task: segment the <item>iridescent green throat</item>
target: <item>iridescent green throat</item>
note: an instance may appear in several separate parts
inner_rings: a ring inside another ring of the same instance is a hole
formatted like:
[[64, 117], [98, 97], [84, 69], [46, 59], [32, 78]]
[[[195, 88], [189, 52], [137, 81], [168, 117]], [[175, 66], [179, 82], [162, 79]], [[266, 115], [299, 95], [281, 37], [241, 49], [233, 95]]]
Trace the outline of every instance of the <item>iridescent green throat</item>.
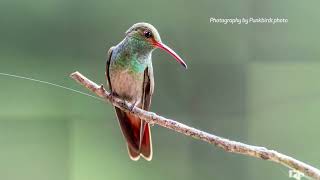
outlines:
[[114, 62], [111, 67], [112, 68], [128, 70], [128, 72], [133, 73], [143, 73], [145, 69], [151, 62], [151, 55], [153, 48], [153, 47], [149, 45], [150, 44], [146, 42], [132, 37], [126, 37], [121, 43], [116, 46], [113, 52], [114, 53]]

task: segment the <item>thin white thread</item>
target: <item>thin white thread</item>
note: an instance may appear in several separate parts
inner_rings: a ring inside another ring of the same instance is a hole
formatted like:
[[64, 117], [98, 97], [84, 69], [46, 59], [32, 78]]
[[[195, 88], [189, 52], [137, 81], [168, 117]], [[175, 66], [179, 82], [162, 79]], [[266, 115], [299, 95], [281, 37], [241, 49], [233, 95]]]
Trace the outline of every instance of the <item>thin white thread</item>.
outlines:
[[91, 97], [95, 99], [102, 100], [102, 101], [104, 100], [100, 98], [83, 92], [67, 87], [53, 83], [49, 82], [36, 79], [26, 77], [12, 74], [5, 73], [1, 73], [0, 71], [0, 75], [12, 77], [21, 79], [28, 80], [41, 83], [57, 87], [71, 91], [77, 93], [87, 96]]

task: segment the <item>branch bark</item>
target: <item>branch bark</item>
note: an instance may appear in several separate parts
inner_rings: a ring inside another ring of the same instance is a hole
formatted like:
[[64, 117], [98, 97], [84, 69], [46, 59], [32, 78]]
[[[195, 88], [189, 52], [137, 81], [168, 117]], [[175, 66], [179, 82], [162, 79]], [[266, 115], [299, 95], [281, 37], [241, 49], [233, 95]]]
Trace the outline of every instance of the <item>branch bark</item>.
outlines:
[[227, 152], [241, 154], [253, 157], [264, 160], [272, 161], [276, 163], [281, 164], [289, 168], [300, 172], [316, 180], [320, 180], [320, 170], [305, 163], [295, 159], [291, 157], [278, 152], [274, 150], [270, 150], [264, 147], [255, 146], [249, 145], [239, 142], [234, 141], [211, 134], [202, 131], [167, 118], [163, 117], [152, 112], [146, 111], [139, 108], [135, 107], [131, 110], [131, 104], [123, 100], [113, 96], [108, 92], [104, 89], [103, 85], [98, 85], [87, 78], [78, 72], [74, 72], [69, 76], [105, 100], [109, 102], [113, 105], [120, 108], [124, 111], [132, 113], [151, 124], [156, 124], [194, 138], [200, 140], [207, 142], [221, 148]]

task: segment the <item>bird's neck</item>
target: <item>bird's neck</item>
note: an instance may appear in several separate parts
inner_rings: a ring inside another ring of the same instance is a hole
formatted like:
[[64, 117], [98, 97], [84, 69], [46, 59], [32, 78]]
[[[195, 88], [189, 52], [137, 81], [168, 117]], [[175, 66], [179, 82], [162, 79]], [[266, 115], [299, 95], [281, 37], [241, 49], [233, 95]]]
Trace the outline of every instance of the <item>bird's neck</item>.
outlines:
[[124, 68], [131, 70], [133, 72], [144, 72], [145, 68], [151, 63], [151, 56], [153, 49], [152, 47], [145, 42], [134, 38], [128, 37], [127, 37], [118, 45], [119, 55], [116, 62], [116, 63]]

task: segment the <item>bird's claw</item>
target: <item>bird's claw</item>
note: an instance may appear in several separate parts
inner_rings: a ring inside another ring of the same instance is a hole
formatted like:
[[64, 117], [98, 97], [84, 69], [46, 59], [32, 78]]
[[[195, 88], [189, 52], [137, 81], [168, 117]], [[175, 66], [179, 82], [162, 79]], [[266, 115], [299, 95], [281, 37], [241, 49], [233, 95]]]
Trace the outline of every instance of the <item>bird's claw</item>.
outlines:
[[132, 112], [138, 103], [137, 101], [135, 102], [130, 105], [127, 106], [129, 106], [129, 110]]
[[114, 97], [119, 98], [118, 94], [112, 91], [110, 92], [110, 96]]

